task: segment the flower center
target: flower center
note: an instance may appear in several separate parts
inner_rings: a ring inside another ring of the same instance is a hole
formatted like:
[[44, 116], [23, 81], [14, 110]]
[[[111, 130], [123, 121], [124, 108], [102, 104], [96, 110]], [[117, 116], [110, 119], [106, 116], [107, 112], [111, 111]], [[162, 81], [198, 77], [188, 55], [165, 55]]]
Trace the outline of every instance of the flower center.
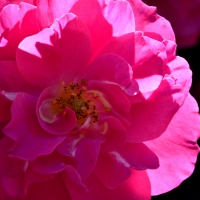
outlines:
[[53, 110], [57, 113], [63, 112], [63, 115], [67, 114], [66, 113], [65, 108], [67, 107], [71, 109], [75, 112], [77, 120], [77, 124], [84, 124], [84, 123], [90, 116], [90, 123], [96, 123], [98, 120], [98, 112], [102, 111], [103, 108], [105, 112], [106, 111], [110, 111], [111, 109], [107, 102], [99, 92], [94, 90], [88, 90], [86, 86], [86, 80], [82, 79], [80, 84], [77, 83], [75, 84], [72, 82], [67, 85], [66, 86], [64, 82], [62, 82], [63, 89], [61, 91], [60, 96], [56, 99], [52, 101], [52, 106]]

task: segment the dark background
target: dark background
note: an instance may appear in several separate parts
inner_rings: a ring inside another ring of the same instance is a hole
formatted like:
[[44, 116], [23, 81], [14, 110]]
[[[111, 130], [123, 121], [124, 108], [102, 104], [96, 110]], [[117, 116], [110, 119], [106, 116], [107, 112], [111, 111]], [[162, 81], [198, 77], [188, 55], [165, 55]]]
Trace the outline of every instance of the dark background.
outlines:
[[[182, 182], [180, 186], [167, 193], [161, 195], [155, 196], [152, 197], [152, 200], [200, 200], [200, 155], [199, 153], [197, 160], [194, 172], [193, 173], [189, 178]], [[190, 92], [197, 101], [200, 108], [200, 41], [197, 45], [191, 48], [184, 49], [182, 50], [178, 50], [177, 53], [180, 56], [185, 58], [188, 62], [192, 71], [193, 71], [193, 79], [192, 86]], [[200, 146], [200, 138], [198, 141], [198, 145]]]

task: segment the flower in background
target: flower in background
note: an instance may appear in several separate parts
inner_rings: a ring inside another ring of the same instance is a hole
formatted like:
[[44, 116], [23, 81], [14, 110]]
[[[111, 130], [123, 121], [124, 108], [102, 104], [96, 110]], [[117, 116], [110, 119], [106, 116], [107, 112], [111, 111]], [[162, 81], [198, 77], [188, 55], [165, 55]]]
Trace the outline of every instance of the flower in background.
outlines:
[[169, 20], [172, 26], [176, 36], [176, 42], [178, 46], [178, 48], [184, 48], [196, 45], [199, 39], [200, 33], [200, 1], [198, 0], [179, 0], [175, 1], [171, 0], [166, 0], [162, 1], [156, 0], [143, 0], [146, 4], [157, 7], [158, 14], [159, 14]]
[[191, 84], [191, 72], [187, 63], [183, 58], [175, 56], [176, 46], [174, 34], [168, 21], [156, 14], [155, 9], [146, 5], [139, 0], [133, 1], [75, 0], [50, 1], [40, 0], [34, 5], [23, 3], [18, 5], [10, 4], [3, 8], [0, 15], [2, 30], [0, 45], [0, 87], [1, 91], [0, 100], [0, 128], [1, 132], [0, 149], [0, 197], [14, 200], [67, 199], [78, 200], [115, 199], [148, 200], [151, 196], [169, 191], [178, 185], [192, 173], [199, 149], [196, 142], [199, 137], [199, 121], [198, 108], [194, 100], [188, 92]]

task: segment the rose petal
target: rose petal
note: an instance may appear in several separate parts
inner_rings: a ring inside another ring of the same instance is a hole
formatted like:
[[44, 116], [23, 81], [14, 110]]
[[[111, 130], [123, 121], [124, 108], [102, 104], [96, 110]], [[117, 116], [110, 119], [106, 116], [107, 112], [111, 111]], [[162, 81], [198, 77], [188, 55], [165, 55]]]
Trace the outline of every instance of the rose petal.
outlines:
[[106, 187], [110, 189], [114, 189], [121, 185], [124, 181], [130, 177], [131, 173], [129, 166], [117, 153], [114, 152], [109, 154], [104, 153], [100, 153], [98, 159], [96, 166], [94, 170], [95, 175], [104, 183]]
[[65, 110], [66, 114], [64, 116], [63, 112], [59, 113], [53, 113], [52, 109], [52, 101], [58, 98], [59, 94], [59, 89], [55, 87], [47, 87], [42, 93], [39, 98], [38, 103], [37, 101], [36, 111], [39, 123], [44, 130], [52, 134], [56, 135], [60, 135], [65, 134], [71, 131], [75, 126], [77, 121], [75, 112], [71, 109], [66, 107]]
[[[199, 153], [199, 149], [196, 143], [197, 139], [200, 138], [200, 130], [199, 126], [200, 120], [198, 113], [198, 107], [195, 101], [191, 95], [188, 95], [183, 105], [175, 115], [172, 120], [167, 129], [160, 137], [154, 140], [146, 142], [146, 145], [155, 152], [159, 159], [160, 163], [160, 167], [155, 170], [151, 170], [147, 171], [148, 175], [149, 175], [152, 188], [152, 194], [157, 195], [168, 191], [176, 187], [193, 172], [195, 163], [197, 158], [197, 154]], [[157, 181], [161, 179], [163, 181]]]
[[87, 28], [75, 15], [71, 14], [66, 14], [60, 19], [55, 21], [51, 28], [43, 29], [42, 31], [35, 35], [25, 38], [20, 44], [16, 54], [18, 67], [20, 72], [25, 79], [29, 82], [35, 85], [42, 87], [47, 87], [52, 85], [52, 77], [54, 77], [53, 82], [54, 84], [58, 84], [64, 81], [70, 82], [78, 76], [80, 72], [85, 66], [89, 58], [90, 54], [90, 37]]
[[119, 200], [123, 199], [130, 200], [134, 200], [132, 199], [139, 200], [150, 200], [151, 196], [151, 189], [148, 177], [145, 171], [138, 171], [132, 170], [132, 173], [130, 178], [128, 179], [118, 187], [115, 189], [109, 189], [93, 174], [84, 181], [89, 191], [89, 192], [82, 193], [72, 189], [73, 188], [69, 188], [70, 195], [72, 196], [73, 200], [80, 200], [78, 199], [87, 200], [111, 200], [109, 199]]
[[155, 169], [159, 167], [159, 162], [158, 158], [155, 153], [148, 148], [145, 144], [141, 143], [126, 143], [122, 148], [117, 151], [131, 166], [132, 167], [135, 169], [141, 170], [142, 169]]
[[133, 104], [131, 110], [132, 122], [130, 126], [127, 130], [128, 141], [133, 142], [142, 142], [148, 140], [154, 139], [160, 136], [166, 129], [175, 113], [176, 113], [183, 102], [185, 97], [182, 91], [181, 85], [177, 84], [173, 78], [166, 76], [162, 81], [159, 87], [152, 95], [149, 99], [143, 102]]
[[35, 106], [36, 108], [36, 102], [35, 98], [27, 94], [23, 93], [19, 93], [14, 102], [11, 110], [12, 116], [10, 123], [4, 128], [4, 133], [16, 141], [14, 148], [10, 153], [12, 156], [20, 158], [26, 160], [33, 160], [37, 157], [43, 155], [51, 153], [56, 147], [59, 144], [63, 141], [65, 137], [61, 136], [54, 136], [44, 131], [40, 126], [36, 117]]

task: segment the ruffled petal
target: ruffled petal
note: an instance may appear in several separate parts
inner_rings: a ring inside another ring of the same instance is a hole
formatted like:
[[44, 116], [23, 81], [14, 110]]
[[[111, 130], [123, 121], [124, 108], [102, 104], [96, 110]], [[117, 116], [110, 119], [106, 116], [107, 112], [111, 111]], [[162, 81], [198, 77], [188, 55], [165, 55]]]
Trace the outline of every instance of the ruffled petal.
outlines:
[[162, 80], [158, 89], [153, 93], [149, 99], [143, 102], [133, 104], [131, 110], [132, 121], [131, 125], [127, 129], [127, 133], [128, 141], [133, 142], [141, 142], [154, 139], [160, 136], [165, 131], [174, 115], [178, 110], [182, 104], [185, 98], [182, 88], [180, 84], [176, 84], [175, 80], [169, 76], [167, 76]]
[[154, 32], [160, 34], [165, 39], [175, 41], [175, 36], [171, 26], [169, 22], [164, 18], [156, 14], [156, 9], [157, 8], [148, 6], [145, 4], [140, 0], [137, 1], [129, 0], [128, 1], [132, 7], [135, 18], [136, 30], [146, 32]]
[[88, 61], [90, 54], [90, 37], [87, 28], [75, 15], [71, 14], [66, 14], [61, 18], [55, 21], [51, 28], [47, 28], [35, 35], [25, 38], [20, 44], [16, 54], [18, 67], [20, 72], [25, 79], [29, 82], [35, 85], [42, 87], [47, 87], [53, 84], [58, 84], [64, 81], [69, 82], [76, 79]]
[[63, 112], [59, 113], [55, 113], [52, 107], [52, 104], [53, 100], [57, 99], [59, 95], [59, 89], [55, 87], [47, 87], [42, 93], [39, 98], [38, 103], [37, 101], [36, 111], [39, 123], [44, 130], [52, 134], [57, 135], [62, 135], [70, 132], [75, 126], [77, 121], [75, 112], [71, 109], [66, 107], [64, 111], [64, 115]]
[[120, 85], [124, 91], [126, 93], [131, 96], [133, 96], [138, 92], [139, 88], [137, 83], [133, 78], [133, 72], [130, 65], [127, 62], [127, 61], [118, 56], [114, 54], [107, 54], [95, 60], [92, 64], [88, 66], [84, 72], [83, 77], [87, 80], [97, 80]]
[[[172, 120], [167, 129], [160, 137], [154, 140], [146, 142], [146, 145], [155, 152], [159, 159], [160, 165], [159, 169], [153, 170], [148, 170], [147, 172], [149, 176], [152, 188], [152, 195], [157, 195], [168, 191], [176, 187], [193, 172], [195, 163], [199, 152], [199, 148], [196, 143], [197, 139], [200, 138], [200, 127], [199, 129], [200, 120], [198, 112], [198, 107], [195, 101], [191, 95], [188, 95], [183, 105], [175, 115]], [[163, 181], [157, 181], [161, 179]]]
[[61, 143], [65, 138], [64, 136], [54, 136], [44, 131], [40, 126], [37, 119], [35, 110], [36, 106], [36, 102], [35, 98], [27, 94], [23, 93], [19, 93], [14, 102], [11, 110], [12, 118], [10, 122], [4, 129], [4, 133], [16, 141], [14, 148], [10, 151], [10, 155], [26, 160], [33, 160], [37, 157], [43, 155], [51, 153], [55, 149], [57, 145]]

